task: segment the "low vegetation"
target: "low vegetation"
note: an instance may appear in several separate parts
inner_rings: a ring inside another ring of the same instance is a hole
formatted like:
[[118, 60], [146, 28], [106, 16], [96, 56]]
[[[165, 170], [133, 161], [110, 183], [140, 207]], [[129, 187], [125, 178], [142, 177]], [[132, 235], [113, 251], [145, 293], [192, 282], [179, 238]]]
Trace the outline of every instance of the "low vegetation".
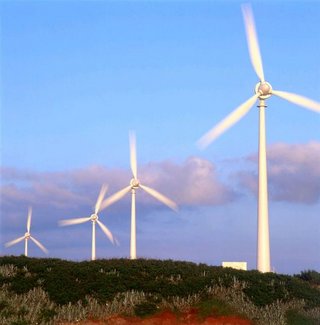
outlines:
[[242, 271], [185, 262], [150, 260], [141, 259], [137, 260], [118, 259], [76, 262], [54, 259], [38, 259], [34, 258], [6, 256], [0, 258], [0, 324], [11, 325], [55, 324], [65, 321], [73, 322], [85, 319], [102, 319], [115, 314], [144, 317], [165, 310], [170, 310], [178, 314], [194, 307], [199, 311], [199, 317], [229, 315], [238, 315], [251, 320], [256, 325], [320, 324], [320, 274], [315, 271], [305, 271], [298, 275], [292, 276], [271, 273], [263, 274], [256, 271]]

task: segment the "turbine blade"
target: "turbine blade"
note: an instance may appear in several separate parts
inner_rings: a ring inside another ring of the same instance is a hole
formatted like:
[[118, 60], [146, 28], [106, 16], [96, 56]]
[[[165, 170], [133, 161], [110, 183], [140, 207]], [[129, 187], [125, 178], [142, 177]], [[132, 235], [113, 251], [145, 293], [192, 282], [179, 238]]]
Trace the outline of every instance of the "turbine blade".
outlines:
[[30, 239], [45, 253], [48, 254], [48, 250], [37, 240], [35, 238], [31, 236], [30, 235]]
[[176, 211], [178, 210], [178, 207], [176, 203], [165, 196], [157, 191], [147, 186], [145, 186], [140, 184], [140, 187], [155, 198], [163, 203], [172, 209]]
[[245, 116], [254, 104], [256, 100], [259, 96], [260, 95], [256, 94], [253, 96], [244, 103], [242, 104], [238, 107], [219, 123], [210, 130], [203, 136], [199, 139], [197, 143], [200, 148], [203, 149], [206, 147], [213, 141], [229, 128], [239, 121], [241, 118]]
[[137, 164], [136, 147], [136, 139], [134, 131], [129, 133], [130, 151], [130, 163], [132, 172], [135, 179], [137, 179]]
[[114, 244], [114, 240], [113, 236], [111, 232], [103, 223], [98, 220], [96, 221], [102, 230], [112, 243]]
[[245, 24], [247, 39], [248, 46], [250, 57], [253, 67], [261, 82], [265, 82], [262, 62], [258, 40], [256, 32], [255, 24], [253, 15], [251, 7], [249, 4], [245, 4], [243, 5], [242, 6], [242, 10]]
[[95, 209], [95, 214], [98, 214], [99, 210], [100, 212], [101, 204], [104, 198], [108, 188], [109, 187], [105, 184], [103, 184], [100, 191], [98, 198], [96, 202]]
[[100, 211], [109, 206], [120, 199], [127, 193], [130, 191], [131, 187], [132, 186], [128, 186], [123, 189], [117, 192], [106, 199], [101, 203]]
[[30, 232], [31, 222], [32, 213], [32, 209], [30, 206], [28, 210], [27, 225], [27, 232], [31, 233]]
[[86, 217], [84, 218], [77, 218], [62, 220], [59, 221], [59, 225], [62, 226], [66, 226], [71, 225], [84, 223], [85, 222], [91, 220], [91, 218], [90, 217]]
[[314, 111], [320, 113], [320, 103], [307, 98], [296, 94], [283, 91], [272, 90], [272, 94], [273, 94], [282, 98], [297, 105], [302, 106], [306, 108]]
[[9, 247], [25, 239], [25, 236], [21, 236], [23, 237], [20, 237], [11, 241], [7, 242], [6, 244], [5, 242], [5, 247]]

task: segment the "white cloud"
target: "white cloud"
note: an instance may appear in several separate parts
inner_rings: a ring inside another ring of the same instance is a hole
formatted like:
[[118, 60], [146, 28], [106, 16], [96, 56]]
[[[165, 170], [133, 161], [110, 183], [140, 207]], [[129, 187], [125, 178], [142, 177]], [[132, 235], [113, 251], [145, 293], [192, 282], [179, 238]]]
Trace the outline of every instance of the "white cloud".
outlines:
[[[269, 193], [270, 199], [277, 201], [284, 201], [309, 204], [313, 204], [319, 201], [320, 195], [320, 142], [311, 142], [306, 144], [291, 144], [279, 143], [269, 146], [267, 151], [268, 167], [268, 175]], [[239, 172], [237, 176], [240, 184], [251, 191], [257, 194], [257, 172]], [[257, 156], [249, 156], [247, 159], [257, 164]]]
[[[131, 177], [129, 170], [114, 169], [102, 166], [91, 166], [86, 168], [60, 172], [41, 172], [21, 170], [10, 168], [1, 168], [2, 179], [1, 194], [4, 209], [30, 205], [38, 205], [43, 207], [62, 209], [74, 209], [78, 206], [93, 205], [99, 192], [100, 187], [104, 182], [109, 185], [108, 195], [128, 185]], [[194, 206], [199, 204], [208, 205], [222, 204], [233, 200], [235, 195], [232, 190], [220, 182], [216, 174], [215, 167], [211, 162], [197, 157], [191, 157], [181, 164], [168, 161], [151, 163], [140, 168], [141, 183], [151, 187], [169, 197], [180, 205]], [[149, 205], [156, 202], [145, 196], [141, 196], [142, 203]]]

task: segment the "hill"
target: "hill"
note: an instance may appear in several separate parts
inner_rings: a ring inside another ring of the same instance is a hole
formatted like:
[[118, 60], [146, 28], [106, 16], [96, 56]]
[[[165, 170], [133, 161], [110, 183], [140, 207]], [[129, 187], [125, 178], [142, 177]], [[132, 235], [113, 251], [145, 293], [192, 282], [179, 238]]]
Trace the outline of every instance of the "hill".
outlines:
[[209, 316], [221, 317], [231, 315], [250, 320], [251, 324], [273, 325], [282, 324], [320, 324], [320, 274], [314, 271], [306, 271], [298, 275], [292, 276], [270, 273], [262, 274], [256, 271], [243, 271], [188, 262], [151, 260], [140, 259], [136, 260], [116, 259], [76, 262], [57, 259], [44, 259], [8, 256], [0, 257], [0, 324], [10, 325], [57, 324], [92, 319], [106, 319], [115, 315], [134, 316], [142, 318], [165, 311], [171, 311], [179, 320], [187, 310], [196, 310], [196, 317], [200, 321]]

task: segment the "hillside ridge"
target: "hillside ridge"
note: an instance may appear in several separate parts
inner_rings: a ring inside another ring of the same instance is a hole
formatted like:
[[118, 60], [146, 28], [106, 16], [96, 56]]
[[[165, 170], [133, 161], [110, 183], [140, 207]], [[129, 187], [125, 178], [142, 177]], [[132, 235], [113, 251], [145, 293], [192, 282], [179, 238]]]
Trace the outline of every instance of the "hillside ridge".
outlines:
[[199, 321], [211, 317], [236, 316], [255, 324], [320, 324], [320, 274], [315, 271], [304, 271], [294, 276], [271, 273], [261, 273], [257, 271], [245, 271], [180, 261], [147, 259], [130, 260], [126, 259], [106, 259], [76, 262], [50, 258], [33, 258], [22, 256], [2, 256], [0, 260], [0, 323], [17, 325], [38, 324], [57, 324], [65, 322], [84, 321], [90, 318], [101, 320], [116, 316], [123, 317], [136, 317], [145, 319], [151, 315], [158, 315], [165, 311], [174, 313], [177, 317], [193, 309], [197, 310]]

